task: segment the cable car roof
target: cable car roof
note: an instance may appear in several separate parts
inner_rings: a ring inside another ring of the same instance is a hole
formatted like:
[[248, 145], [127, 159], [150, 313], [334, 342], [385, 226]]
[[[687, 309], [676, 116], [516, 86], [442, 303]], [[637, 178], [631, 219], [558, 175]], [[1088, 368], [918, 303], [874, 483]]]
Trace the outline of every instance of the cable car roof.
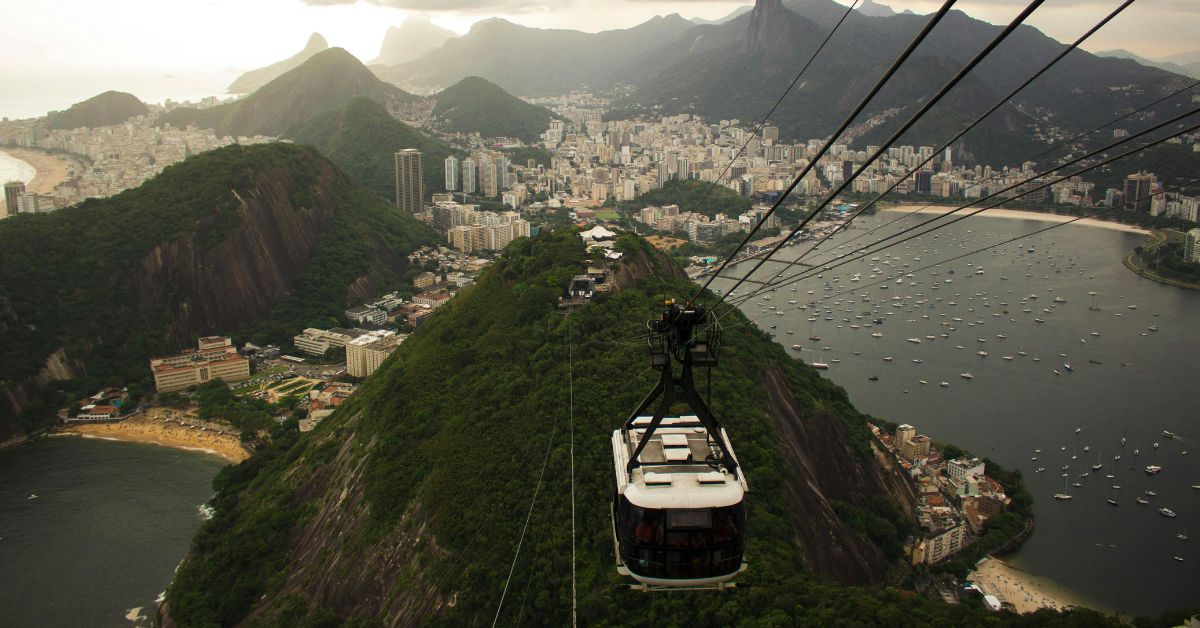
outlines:
[[[619, 429], [613, 434], [614, 467], [618, 483], [617, 491], [635, 505], [646, 508], [710, 508], [730, 506], [741, 503], [748, 488], [740, 473], [714, 469], [706, 460], [713, 454], [716, 444], [696, 416], [664, 417], [662, 424], [653, 434], [639, 457], [639, 465], [629, 475], [625, 472], [629, 458], [651, 421], [651, 416], [640, 416], [634, 420], [628, 443]], [[721, 435], [727, 447], [732, 451], [723, 429]]]

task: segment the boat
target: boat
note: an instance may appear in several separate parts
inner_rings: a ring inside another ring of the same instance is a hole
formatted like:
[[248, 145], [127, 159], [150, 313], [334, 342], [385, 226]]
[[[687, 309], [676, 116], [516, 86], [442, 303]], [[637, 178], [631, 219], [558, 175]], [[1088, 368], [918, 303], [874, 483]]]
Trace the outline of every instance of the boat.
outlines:
[[1069, 372], [1073, 372], [1073, 368], [1070, 363], [1064, 363], [1064, 368]]
[[1009, 361], [1013, 361], [1015, 357], [1011, 356], [1002, 356], [1002, 360]]
[[917, 338], [911, 338], [907, 339], [908, 342], [916, 344], [920, 344], [922, 342], [921, 339]]
[[1054, 494], [1054, 498], [1058, 500], [1069, 500], [1074, 497], [1066, 492], [1067, 488], [1067, 483], [1068, 482], [1064, 481], [1064, 487], [1062, 492]]
[[824, 370], [829, 368], [829, 364], [820, 362], [814, 362], [810, 365], [816, 369]]
[[986, 357], [989, 355], [987, 351], [982, 350], [977, 352], [977, 356], [978, 355], [982, 357]]
[[1173, 556], [1173, 559], [1180, 562], [1184, 562], [1184, 560], [1182, 557], [1178, 556]]
[[882, 359], [886, 362], [892, 362], [894, 358], [891, 356], [887, 356]]
[[1149, 475], [1154, 475], [1162, 471], [1162, 467], [1160, 466], [1154, 465], [1150, 465], [1145, 468], [1145, 473]]
[[875, 375], [872, 375], [868, 377], [869, 381], [878, 381], [879, 379], [879, 377]]
[[1170, 518], [1174, 518], [1177, 516], [1176, 513], [1169, 509], [1164, 507], [1158, 510], [1159, 514]]
[[939, 386], [945, 388], [947, 388], [951, 385], [947, 382], [943, 381], [939, 383]]
[[919, 359], [913, 359], [912, 362], [916, 364], [922, 364], [923, 362], [923, 360]]
[[792, 347], [793, 350], [800, 351], [802, 350], [802, 346], [798, 344], [793, 344]]
[[882, 332], [874, 332], [873, 334], [872, 332], [872, 337], [878, 338], [882, 338], [883, 336]]
[[1092, 364], [1099, 365], [1103, 364], [1101, 363], [1103, 362], [1094, 359], [1089, 359], [1088, 362]]
[[1145, 492], [1144, 490], [1144, 494], [1150, 496], [1157, 496], [1157, 492], [1150, 490], [1146, 490]]
[[1158, 442], [1154, 442], [1152, 445], [1152, 446], [1154, 449], [1158, 449], [1159, 448], [1159, 444]]
[[1182, 541], [1188, 541], [1189, 537], [1184, 533], [1180, 533], [1176, 535], [1176, 538]]
[[1149, 501], [1141, 497], [1137, 497], [1135, 501], [1139, 504], [1146, 505], [1144, 504], [1149, 504]]
[[1118, 502], [1114, 499], [1107, 499], [1106, 502], [1114, 506], [1118, 506]]
[[1081, 427], [1077, 427], [1075, 431], [1076, 434], [1081, 433], [1082, 429]]
[[960, 377], [964, 379], [969, 380], [973, 379], [974, 376], [971, 373], [967, 372], [963, 372], [965, 373], [960, 373]]
[[27, 500], [31, 500], [39, 498], [37, 497], [39, 496], [35, 493], [31, 493], [27, 498]]
[[1165, 437], [1170, 439], [1174, 439], [1177, 438], [1177, 435], [1169, 431], [1165, 430], [1164, 430], [1160, 433]]
[[923, 385], [927, 384], [928, 382], [925, 380], [919, 380], [919, 383]]

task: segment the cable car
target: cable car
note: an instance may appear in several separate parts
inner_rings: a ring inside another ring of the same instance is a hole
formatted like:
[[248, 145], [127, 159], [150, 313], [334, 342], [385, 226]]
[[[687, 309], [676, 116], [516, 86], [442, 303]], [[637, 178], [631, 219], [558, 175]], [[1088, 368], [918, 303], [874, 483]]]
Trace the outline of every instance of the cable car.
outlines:
[[[641, 590], [726, 589], [734, 587], [733, 579], [748, 568], [744, 556], [747, 521], [745, 499], [748, 488], [726, 431], [718, 425], [706, 402], [696, 390], [693, 369], [715, 367], [720, 343], [720, 331], [710, 312], [702, 308], [682, 309], [669, 301], [661, 319], [649, 322], [650, 364], [661, 371], [659, 382], [612, 437], [614, 480], [612, 510], [613, 532], [618, 573], [636, 581], [628, 587]], [[677, 402], [686, 404], [693, 414], [667, 415]]]

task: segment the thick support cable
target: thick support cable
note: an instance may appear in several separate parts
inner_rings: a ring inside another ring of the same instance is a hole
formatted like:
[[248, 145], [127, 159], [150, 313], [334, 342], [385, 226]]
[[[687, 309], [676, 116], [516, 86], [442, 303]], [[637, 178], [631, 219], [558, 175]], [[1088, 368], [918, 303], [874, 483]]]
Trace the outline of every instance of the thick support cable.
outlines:
[[[738, 246], [688, 302], [686, 307], [691, 307], [710, 285], [713, 279], [722, 272], [753, 237], [760, 228], [774, 213], [786, 198], [812, 169], [878, 93], [955, 4], [957, 0], [946, 0], [941, 7], [926, 23], [922, 29], [879, 79], [872, 88], [832, 134], [809, 163], [805, 166], [779, 198], [750, 231]], [[802, 221], [801, 225], [812, 219], [811, 215]]]
[[[932, 97], [882, 144], [873, 153], [867, 160], [832, 192], [829, 196], [792, 230], [788, 236], [779, 242], [765, 255], [754, 264], [751, 269], [726, 292], [721, 295], [714, 307], [724, 301], [728, 293], [735, 290], [784, 246], [803, 230], [804, 226], [822, 211], [824, 207], [840, 194], [906, 132], [920, 120], [948, 93], [960, 82], [1038, 8], [1045, 0], [1034, 0], [1020, 13], [986, 46], [979, 52]], [[721, 274], [719, 270], [710, 280]]]
[[[1196, 124], [1120, 154], [1103, 160], [1024, 191], [1011, 198], [1003, 198], [992, 204], [959, 216], [949, 222], [937, 225], [928, 230], [915, 234], [873, 250], [860, 250], [834, 260], [837, 264], [826, 265], [800, 272], [776, 284], [775, 287], [787, 286], [802, 280], [815, 273], [823, 273], [922, 236], [1016, 199], [1046, 188], [1060, 182], [1141, 152], [1183, 134], [1200, 130], [1200, 124]], [[876, 243], [875, 246], [889, 239], [898, 237], [965, 209], [976, 203], [971, 203], [960, 207], [919, 224], [905, 229]], [[1200, 113], [1200, 108], [1155, 126], [1096, 152], [1102, 152], [1117, 144], [1122, 143], [1179, 121], [1184, 118]], [[1012, 190], [1032, 180], [1046, 175], [1040, 174], [989, 196], [991, 198]], [[1090, 154], [1073, 160], [1068, 165], [1094, 155]], [[718, 321], [733, 310], [731, 309], [718, 317]], [[742, 299], [738, 304], [746, 302]]]
[[[929, 163], [939, 154], [972, 130], [1013, 98], [1079, 46], [1131, 4], [1134, 0], [1125, 1], [1068, 46], [1036, 72], [1006, 95], [1002, 97], [988, 110], [976, 118], [953, 137], [931, 152], [929, 156], [869, 202], [855, 212], [841, 225], [828, 233], [798, 257], [779, 269], [765, 284], [769, 284], [789, 269], [800, 263], [805, 257], [812, 253], [837, 233], [849, 226], [852, 221], [876, 205], [880, 200]], [[848, 182], [839, 189], [839, 193], [865, 170], [865, 166], [852, 176]], [[818, 207], [818, 211], [837, 196], [836, 192]], [[766, 289], [765, 285], [748, 296], [752, 296]]]

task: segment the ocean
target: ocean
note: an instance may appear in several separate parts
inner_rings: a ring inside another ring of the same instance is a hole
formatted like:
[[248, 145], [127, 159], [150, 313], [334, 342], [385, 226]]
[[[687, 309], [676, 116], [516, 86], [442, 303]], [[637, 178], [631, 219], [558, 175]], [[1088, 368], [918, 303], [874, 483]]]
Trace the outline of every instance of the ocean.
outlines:
[[190, 545], [190, 540], [204, 520], [200, 507], [212, 496], [211, 480], [224, 464], [218, 457], [154, 446], [70, 437], [53, 437], [0, 450], [0, 561], [4, 574], [0, 594], [0, 624], [15, 626], [96, 626], [149, 625], [149, 620], [129, 621], [130, 612], [140, 607], [143, 618], [152, 617], [156, 598], [163, 592]]
[[[952, 443], [1021, 472], [1035, 500], [1036, 531], [1007, 562], [1063, 585], [1091, 606], [1110, 611], [1145, 614], [1200, 604], [1200, 489], [1200, 405], [1196, 384], [1200, 338], [1200, 293], [1144, 280], [1123, 267], [1121, 256], [1145, 241], [1143, 236], [1075, 224], [921, 272], [918, 268], [1047, 226], [1046, 221], [974, 217], [949, 228], [807, 280], [744, 304], [743, 311], [799, 358], [831, 365], [822, 375], [844, 387], [858, 410], [895, 422], [908, 423], [937, 442]], [[899, 214], [883, 213], [862, 219], [820, 250], [861, 237], [843, 251], [879, 239], [865, 231]], [[754, 278], [766, 280], [781, 266], [771, 261]], [[784, 249], [780, 257], [793, 260], [806, 245]], [[840, 294], [805, 310], [795, 309], [829, 294]], [[1055, 501], [1065, 482], [1074, 500]], [[1148, 464], [1164, 467], [1157, 476], [1144, 473]], [[728, 290], [732, 282], [717, 280], [713, 287]], [[1158, 514], [1158, 508], [1172, 509], [1175, 519]], [[1189, 542], [1175, 538], [1180, 533], [1197, 537]], [[905, 221], [879, 233], [893, 233]], [[888, 276], [886, 284], [867, 285]]]
[[21, 181], [27, 184], [35, 177], [36, 171], [31, 165], [24, 161], [16, 158], [0, 150], [0, 182]]
[[20, 119], [44, 116], [51, 110], [60, 111], [103, 92], [113, 90], [131, 93], [146, 103], [160, 104], [167, 99], [178, 101], [195, 101], [208, 96], [226, 97], [225, 89], [239, 75], [237, 71], [230, 70], [225, 72], [201, 71], [181, 71], [176, 75], [158, 72], [109, 71], [101, 72], [57, 72], [51, 80], [39, 74], [29, 75], [10, 73], [0, 79], [0, 117]]

